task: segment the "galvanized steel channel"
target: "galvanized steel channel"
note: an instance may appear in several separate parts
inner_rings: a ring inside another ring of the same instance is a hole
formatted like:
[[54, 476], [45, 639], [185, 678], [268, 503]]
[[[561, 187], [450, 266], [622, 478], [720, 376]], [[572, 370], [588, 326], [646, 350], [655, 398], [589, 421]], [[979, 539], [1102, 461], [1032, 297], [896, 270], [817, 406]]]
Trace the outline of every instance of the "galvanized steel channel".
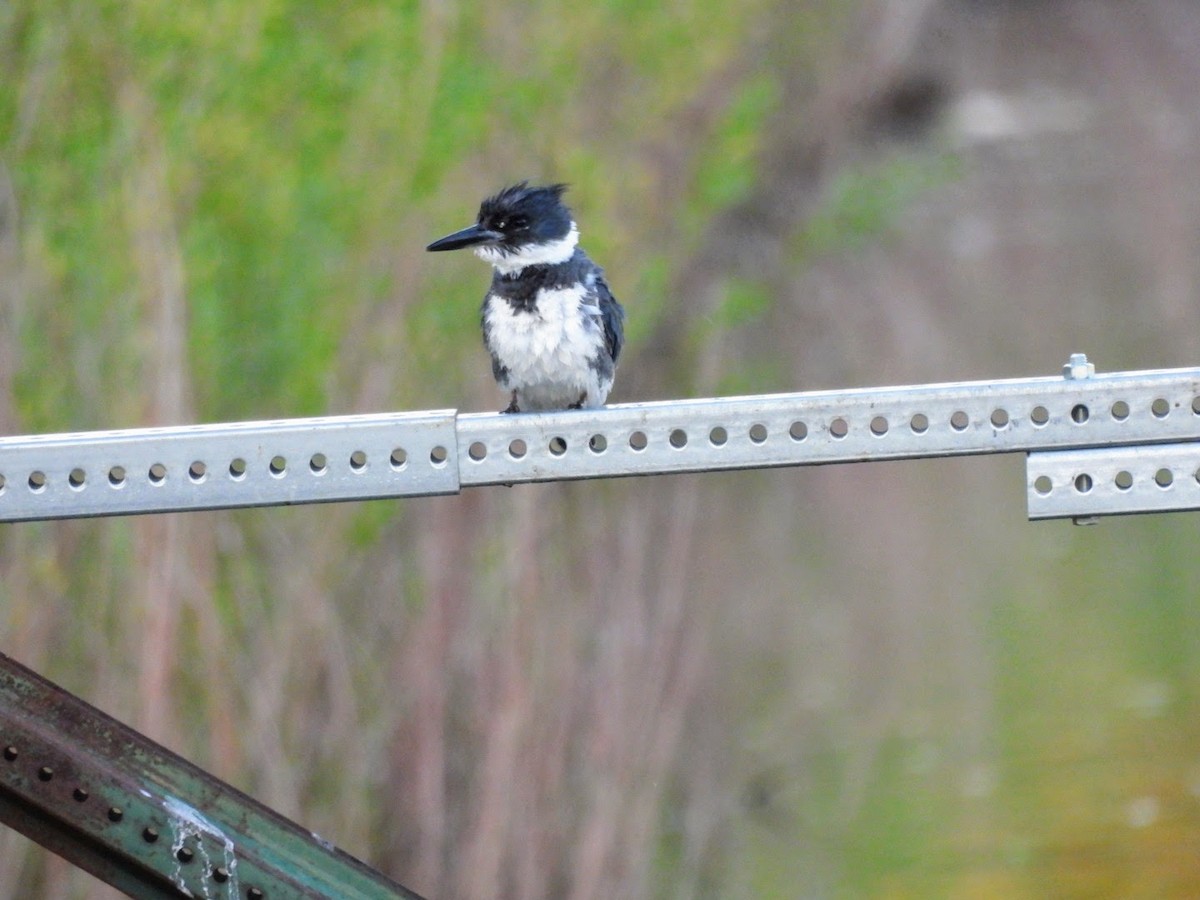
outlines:
[[1200, 441], [1162, 445], [1089, 449], [1030, 454], [1027, 461], [1028, 512], [1031, 520], [1070, 517], [1080, 520], [1103, 515], [1200, 510]]
[[[465, 486], [1012, 452], [1039, 453], [1200, 441], [1200, 368], [1096, 374], [1084, 356], [1075, 354], [1061, 376], [614, 405], [602, 409], [531, 414], [458, 413], [454, 410], [0, 438], [0, 521], [11, 521], [450, 494]], [[1081, 515], [1163, 510], [1163, 503], [1182, 496], [1123, 491], [1101, 506], [1088, 496], [1053, 492], [1056, 506], [1030, 491], [1030, 515]], [[1155, 503], [1144, 509], [1137, 504], [1150, 495]]]
[[[1025, 451], [1030, 518], [1093, 520], [1094, 516], [1200, 508], [1200, 368], [1099, 374], [1081, 353], [1064, 366], [1063, 376], [617, 405], [602, 409], [524, 415], [458, 414], [454, 410], [0, 438], [0, 522], [449, 494], [465, 486]], [[135, 897], [195, 896], [262, 900], [301, 896], [383, 898], [416, 896], [299, 827], [0, 654], [0, 819]]]

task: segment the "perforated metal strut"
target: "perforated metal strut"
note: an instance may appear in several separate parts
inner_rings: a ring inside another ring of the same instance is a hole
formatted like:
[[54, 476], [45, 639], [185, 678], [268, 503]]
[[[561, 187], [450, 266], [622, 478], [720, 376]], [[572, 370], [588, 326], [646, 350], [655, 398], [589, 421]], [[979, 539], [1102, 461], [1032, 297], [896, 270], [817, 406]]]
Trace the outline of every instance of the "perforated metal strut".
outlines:
[[[514, 415], [436, 411], [3, 438], [0, 442], [0, 521], [10, 521], [335, 501], [457, 493], [464, 486], [1011, 452], [1029, 453], [1028, 491], [1030, 518], [1073, 517], [1200, 508], [1200, 481], [1196, 478], [1200, 436], [1200, 368], [1096, 374], [1084, 355], [1075, 354], [1061, 376], [615, 405], [603, 409]], [[1151, 473], [1139, 448], [1175, 444]]]
[[[1027, 453], [1027, 492], [1030, 518], [1070, 517], [1079, 523], [1110, 514], [1200, 509], [1200, 368], [1099, 374], [1082, 354], [1075, 354], [1061, 376], [621, 405], [595, 410], [522, 415], [458, 414], [454, 410], [0, 438], [0, 522], [446, 494], [477, 485], [1013, 452]], [[0, 655], [0, 819], [135, 897], [413, 897], [412, 893]]]

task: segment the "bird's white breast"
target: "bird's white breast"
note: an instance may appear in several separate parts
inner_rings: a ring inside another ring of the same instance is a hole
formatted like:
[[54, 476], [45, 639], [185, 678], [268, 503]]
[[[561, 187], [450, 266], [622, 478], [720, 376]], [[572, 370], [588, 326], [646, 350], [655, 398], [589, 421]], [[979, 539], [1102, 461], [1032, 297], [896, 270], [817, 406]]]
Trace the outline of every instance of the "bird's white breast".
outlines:
[[508, 371], [503, 387], [519, 392], [522, 410], [562, 408], [575, 404], [584, 396], [584, 406], [601, 406], [605, 401], [612, 380], [602, 384], [593, 363], [603, 342], [603, 331], [597, 319], [598, 310], [590, 303], [587, 288], [581, 285], [566, 288], [539, 291], [535, 310], [517, 311], [505, 300], [493, 296], [488, 298], [485, 316], [489, 338], [489, 350]]

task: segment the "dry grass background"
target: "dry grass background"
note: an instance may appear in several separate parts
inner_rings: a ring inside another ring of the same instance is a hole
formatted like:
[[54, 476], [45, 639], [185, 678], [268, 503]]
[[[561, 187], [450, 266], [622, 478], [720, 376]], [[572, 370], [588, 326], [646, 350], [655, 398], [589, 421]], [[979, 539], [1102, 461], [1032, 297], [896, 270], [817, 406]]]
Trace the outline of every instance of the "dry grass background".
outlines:
[[[585, 239], [630, 310], [632, 338], [614, 400], [1048, 374], [1079, 349], [1107, 370], [1196, 364], [1200, 15], [1185, 1], [1028, 3], [949, 0], [777, 3], [756, 1], [647, 11], [616, 2], [568, 12], [554, 4], [433, 4], [401, 12], [370, 4], [349, 12], [247, 2], [163, 13], [139, 4], [12, 4], [0, 8], [0, 424], [6, 433], [403, 408], [489, 408], [497, 403], [475, 331], [483, 267], [424, 258], [423, 243], [460, 223], [498, 179], [531, 175], [571, 180]], [[11, 526], [0, 532], [0, 639], [4, 650], [430, 897], [476, 897], [1191, 896], [1200, 872], [1180, 848], [1199, 839], [1195, 561], [1190, 516], [1121, 521], [1084, 531], [1024, 523], [1020, 461], [996, 458], [485, 489], [430, 500]], [[106, 890], [8, 832], [0, 833], [0, 897], [96, 897]], [[1128, 805], [1151, 796], [1163, 814], [1133, 828]], [[1158, 707], [1127, 701], [1149, 686], [1170, 698]]]

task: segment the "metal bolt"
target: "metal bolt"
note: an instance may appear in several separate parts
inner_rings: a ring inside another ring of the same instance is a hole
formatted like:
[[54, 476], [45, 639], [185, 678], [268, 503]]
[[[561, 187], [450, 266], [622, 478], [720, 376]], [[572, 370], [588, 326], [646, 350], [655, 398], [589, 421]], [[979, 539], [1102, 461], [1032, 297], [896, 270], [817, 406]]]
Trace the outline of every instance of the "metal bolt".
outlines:
[[1078, 380], [1092, 377], [1095, 373], [1095, 369], [1094, 365], [1088, 361], [1086, 354], [1082, 353], [1071, 353], [1068, 363], [1063, 366], [1063, 376], [1068, 379]]

